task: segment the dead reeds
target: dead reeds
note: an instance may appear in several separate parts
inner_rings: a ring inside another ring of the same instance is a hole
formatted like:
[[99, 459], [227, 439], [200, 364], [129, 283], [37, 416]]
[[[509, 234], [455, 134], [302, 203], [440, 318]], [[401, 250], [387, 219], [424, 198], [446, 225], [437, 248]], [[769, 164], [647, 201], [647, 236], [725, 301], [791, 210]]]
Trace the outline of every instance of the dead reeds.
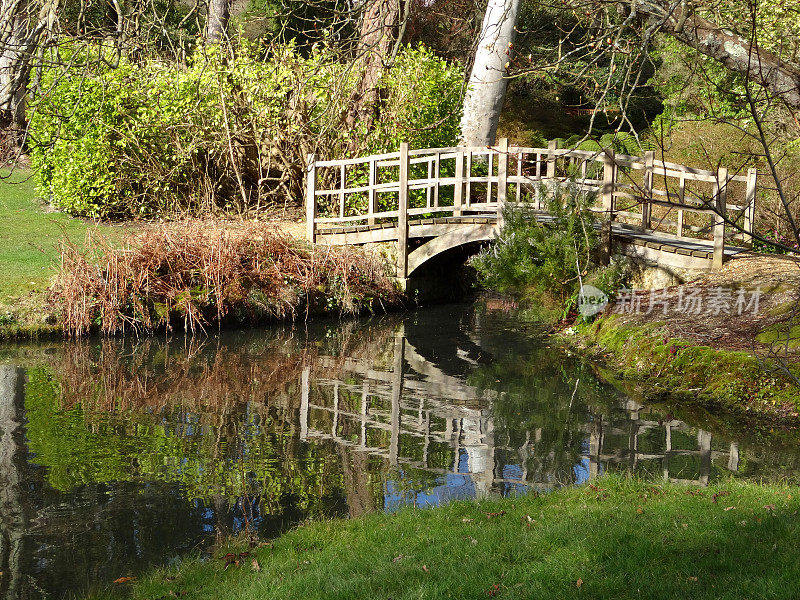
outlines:
[[291, 319], [310, 312], [331, 312], [352, 313], [386, 307], [398, 303], [402, 297], [388, 277], [381, 261], [353, 248], [313, 248], [284, 234], [274, 226], [262, 223], [230, 224], [208, 221], [189, 220], [178, 223], [148, 228], [117, 244], [97, 232], [91, 232], [82, 246], [66, 242], [62, 243], [60, 272], [51, 290], [52, 300], [59, 306], [61, 324], [68, 335], [79, 336], [96, 329], [109, 335], [133, 331], [150, 331], [180, 327], [193, 333], [212, 324], [220, 326], [226, 321], [249, 323], [278, 319]]

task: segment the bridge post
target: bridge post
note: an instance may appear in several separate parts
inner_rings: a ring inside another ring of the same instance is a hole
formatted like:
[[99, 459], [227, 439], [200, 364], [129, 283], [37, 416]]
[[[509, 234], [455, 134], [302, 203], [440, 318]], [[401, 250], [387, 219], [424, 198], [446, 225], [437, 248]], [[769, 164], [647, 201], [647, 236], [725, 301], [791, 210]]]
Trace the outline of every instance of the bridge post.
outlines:
[[646, 151], [644, 157], [645, 167], [643, 183], [642, 218], [642, 227], [646, 230], [651, 228], [652, 201], [653, 191], [653, 184], [654, 162], [655, 155], [654, 151]]
[[504, 222], [503, 211], [507, 198], [508, 155], [508, 138], [501, 138], [498, 148], [498, 173], [497, 196], [497, 219], [498, 229], [502, 229]]
[[403, 142], [400, 146], [399, 175], [399, 195], [398, 218], [398, 234], [397, 277], [404, 280], [407, 278], [408, 268], [408, 212], [409, 190], [408, 180], [409, 168], [409, 146], [407, 142]]
[[755, 205], [757, 185], [757, 168], [749, 168], [747, 178], [746, 200], [745, 204], [743, 230], [744, 228], [743, 242], [748, 243], [753, 243], [753, 228], [755, 212]]
[[458, 217], [462, 215], [463, 200], [464, 194], [464, 154], [463, 150], [457, 150], [455, 158], [455, 168], [454, 199], [454, 216]]
[[375, 220], [374, 213], [377, 212], [377, 196], [375, 188], [377, 180], [377, 164], [374, 158], [369, 161], [368, 198], [368, 225], [375, 225]]
[[[548, 141], [548, 146], [546, 172], [545, 180], [547, 183], [545, 184], [547, 190], [552, 190], [554, 185], [554, 181], [556, 177], [556, 159], [557, 161], [556, 151], [559, 147], [559, 141], [556, 139]], [[537, 210], [541, 210], [543, 207], [543, 200], [541, 197], [541, 186], [538, 186], [535, 193], [536, 199], [536, 206]]]
[[613, 148], [604, 149], [603, 164], [603, 182], [601, 190], [603, 214], [601, 225], [601, 262], [606, 265], [610, 260], [612, 249], [611, 225], [614, 218], [614, 196], [616, 176], [616, 169], [615, 152]]
[[307, 174], [306, 197], [306, 207], [307, 235], [308, 241], [313, 244], [315, 240], [316, 199], [316, 166], [315, 155], [312, 153], [307, 156]]
[[728, 171], [726, 167], [720, 167], [717, 174], [717, 179], [714, 185], [714, 191], [713, 204], [714, 212], [713, 216], [714, 220], [713, 231], [713, 253], [712, 268], [715, 270], [722, 268], [724, 260], [725, 228], [727, 196], [728, 180]]

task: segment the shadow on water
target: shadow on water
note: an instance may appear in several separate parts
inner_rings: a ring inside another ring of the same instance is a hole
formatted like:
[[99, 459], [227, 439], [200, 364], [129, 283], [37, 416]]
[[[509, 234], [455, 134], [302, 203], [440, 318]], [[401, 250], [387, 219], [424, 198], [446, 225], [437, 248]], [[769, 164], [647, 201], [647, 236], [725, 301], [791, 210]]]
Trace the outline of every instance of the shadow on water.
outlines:
[[728, 476], [796, 479], [800, 464], [795, 437], [771, 442], [738, 432], [705, 430], [674, 417], [669, 410], [645, 406], [597, 378], [592, 365], [572, 357], [517, 322], [512, 315], [468, 304], [435, 307], [404, 316], [227, 333], [203, 340], [99, 340], [19, 348], [0, 372], [0, 597], [9, 599], [72, 595], [165, 562], [216, 537], [246, 531], [270, 538], [308, 517], [350, 516], [412, 504], [424, 507], [452, 499], [542, 491], [582, 482], [607, 470], [628, 470], [647, 476], [704, 484]]

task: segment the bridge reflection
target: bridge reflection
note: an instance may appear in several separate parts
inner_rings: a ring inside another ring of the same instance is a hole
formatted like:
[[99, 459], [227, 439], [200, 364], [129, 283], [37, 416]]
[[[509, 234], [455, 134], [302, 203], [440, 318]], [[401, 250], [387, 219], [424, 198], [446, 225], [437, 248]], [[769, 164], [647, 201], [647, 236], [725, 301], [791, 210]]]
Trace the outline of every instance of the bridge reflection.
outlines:
[[[339, 378], [313, 377], [309, 366], [303, 371], [301, 383], [300, 436], [304, 441], [329, 440], [356, 453], [373, 456], [400, 470], [414, 469], [438, 476], [446, 487], [446, 474], [467, 474], [477, 497], [523, 489], [546, 491], [562, 485], [584, 482], [605, 471], [625, 469], [651, 475], [658, 473], [667, 481], [708, 485], [713, 466], [736, 472], [739, 467], [738, 443], [714, 443], [710, 433], [673, 418], [661, 419], [649, 408], [629, 398], [617, 398], [615, 411], [589, 411], [579, 429], [581, 437], [573, 464], [546, 472], [529, 469], [543, 436], [543, 427], [526, 431], [523, 442], [512, 446], [497, 436], [493, 404], [499, 397], [498, 391], [468, 385], [462, 378], [446, 374], [424, 358], [400, 331], [394, 339], [391, 371], [376, 369], [372, 361], [365, 359], [336, 360], [343, 372]], [[335, 359], [320, 357], [319, 366], [330, 367]], [[432, 447], [439, 455], [436, 460], [429, 459]], [[557, 450], [548, 449], [551, 465]], [[447, 453], [446, 466], [441, 462], [441, 452]], [[576, 380], [575, 393], [581, 384]]]

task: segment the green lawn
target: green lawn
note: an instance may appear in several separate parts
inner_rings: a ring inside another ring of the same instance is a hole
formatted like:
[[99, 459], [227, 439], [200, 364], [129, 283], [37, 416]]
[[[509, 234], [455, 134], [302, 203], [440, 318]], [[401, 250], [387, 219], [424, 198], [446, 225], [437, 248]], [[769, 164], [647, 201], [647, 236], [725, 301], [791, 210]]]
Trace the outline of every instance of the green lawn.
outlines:
[[[0, 306], [5, 310], [14, 310], [19, 302], [30, 296], [32, 292], [43, 292], [58, 265], [58, 242], [65, 236], [78, 243], [85, 238], [87, 230], [96, 226], [93, 222], [74, 218], [62, 213], [49, 212], [38, 198], [31, 171], [17, 169], [9, 175], [8, 171], [0, 172], [0, 249]], [[120, 227], [100, 225], [100, 229], [105, 233], [120, 231]]]
[[[139, 599], [170, 598], [229, 600], [308, 598], [356, 600], [431, 598], [599, 598], [696, 599], [793, 598], [800, 575], [800, 530], [798, 488], [730, 482], [708, 488], [694, 488], [611, 477], [539, 497], [533, 495], [514, 499], [455, 503], [436, 509], [406, 509], [394, 515], [376, 514], [354, 520], [310, 523], [277, 539], [272, 546], [243, 547], [219, 550], [211, 560], [191, 559], [174, 569], [159, 571], [133, 582], [111, 584], [96, 594]], [[238, 564], [222, 557], [233, 551]]]

